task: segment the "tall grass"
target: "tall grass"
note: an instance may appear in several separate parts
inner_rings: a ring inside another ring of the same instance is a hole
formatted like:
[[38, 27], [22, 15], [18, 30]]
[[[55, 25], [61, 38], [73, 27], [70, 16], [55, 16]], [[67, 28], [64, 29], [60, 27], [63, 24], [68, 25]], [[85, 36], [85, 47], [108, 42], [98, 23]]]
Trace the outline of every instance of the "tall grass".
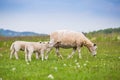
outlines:
[[[77, 51], [76, 54], [71, 59], [67, 59], [68, 54], [70, 54], [72, 50], [73, 49], [60, 49], [60, 51], [64, 58], [63, 60], [59, 59], [55, 54], [55, 49], [52, 50], [49, 55], [49, 59], [44, 61], [38, 60], [35, 59], [35, 54], [33, 54], [32, 58], [32, 62], [29, 64], [26, 63], [24, 59], [24, 52], [20, 51], [19, 54], [19, 60], [17, 60], [14, 58], [10, 60], [9, 58], [9, 54], [10, 52], [9, 48], [12, 42], [16, 40], [37, 41], [42, 41], [49, 40], [49, 37], [30, 37], [14, 38], [8, 39], [10, 38], [3, 38], [6, 40], [0, 40], [0, 79], [5, 80], [119, 80], [120, 78], [119, 73], [120, 75], [120, 40], [117, 38], [118, 39], [113, 39], [117, 36], [118, 37], [120, 35], [116, 34], [109, 35], [101, 34], [95, 34], [93, 35], [89, 34], [86, 36], [98, 45], [97, 56], [95, 57], [92, 56], [87, 49], [88, 48], [83, 47], [81, 51], [82, 55], [82, 59], [79, 59], [78, 56]], [[51, 75], [53, 78], [47, 76]]]

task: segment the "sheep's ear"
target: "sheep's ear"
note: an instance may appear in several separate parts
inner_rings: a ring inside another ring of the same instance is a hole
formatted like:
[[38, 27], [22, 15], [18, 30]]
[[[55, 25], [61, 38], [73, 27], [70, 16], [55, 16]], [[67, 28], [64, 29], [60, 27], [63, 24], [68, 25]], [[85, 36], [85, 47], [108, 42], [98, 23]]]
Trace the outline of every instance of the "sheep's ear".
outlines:
[[96, 46], [95, 42], [94, 45], [95, 46]]
[[41, 43], [43, 42], [38, 42]]
[[55, 44], [60, 44], [62, 42], [58, 42]]

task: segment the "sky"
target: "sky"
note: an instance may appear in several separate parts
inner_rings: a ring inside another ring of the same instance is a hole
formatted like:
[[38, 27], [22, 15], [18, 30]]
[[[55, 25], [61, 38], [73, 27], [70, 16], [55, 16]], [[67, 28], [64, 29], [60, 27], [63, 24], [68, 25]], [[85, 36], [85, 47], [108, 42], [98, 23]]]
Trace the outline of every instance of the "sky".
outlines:
[[112, 28], [120, 27], [120, 0], [0, 0], [0, 28], [23, 32], [24, 31], [30, 31], [38, 33], [46, 33], [48, 34], [54, 31], [64, 29], [77, 31], [82, 32], [88, 32], [97, 30], [101, 29]]

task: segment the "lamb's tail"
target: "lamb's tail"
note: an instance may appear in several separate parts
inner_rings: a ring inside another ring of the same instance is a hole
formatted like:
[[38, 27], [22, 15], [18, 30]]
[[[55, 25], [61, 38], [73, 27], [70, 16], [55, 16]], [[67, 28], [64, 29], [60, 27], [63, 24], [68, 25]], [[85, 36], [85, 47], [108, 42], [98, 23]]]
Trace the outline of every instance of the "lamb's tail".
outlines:
[[10, 50], [13, 50], [14, 48], [14, 44], [13, 42], [10, 48]]

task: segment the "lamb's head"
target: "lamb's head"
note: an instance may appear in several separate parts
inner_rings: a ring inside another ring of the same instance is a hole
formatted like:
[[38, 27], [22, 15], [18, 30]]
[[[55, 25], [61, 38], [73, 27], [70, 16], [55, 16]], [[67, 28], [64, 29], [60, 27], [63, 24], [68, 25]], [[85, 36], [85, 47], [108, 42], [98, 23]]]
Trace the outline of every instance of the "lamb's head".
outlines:
[[91, 52], [93, 56], [96, 56], [97, 52], [96, 53], [97, 46], [98, 45], [94, 44], [93, 45], [89, 47], [89, 51]]
[[43, 42], [44, 45], [48, 48], [50, 48], [54, 46], [49, 42]]

